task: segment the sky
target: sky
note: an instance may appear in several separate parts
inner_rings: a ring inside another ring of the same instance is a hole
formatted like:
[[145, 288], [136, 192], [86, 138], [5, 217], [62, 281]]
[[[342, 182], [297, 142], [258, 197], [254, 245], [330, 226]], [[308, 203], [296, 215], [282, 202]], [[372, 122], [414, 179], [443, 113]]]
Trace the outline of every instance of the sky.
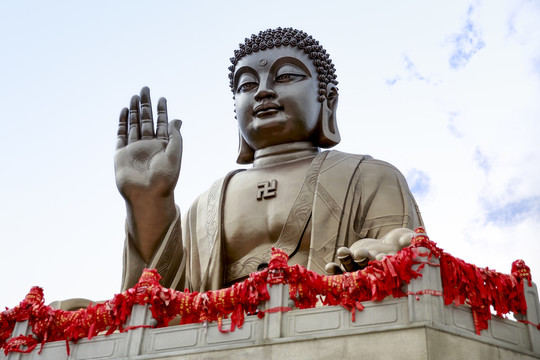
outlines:
[[161, 95], [168, 99], [169, 119], [181, 118], [184, 143], [182, 169], [174, 197], [184, 212], [197, 196], [235, 167], [238, 134], [227, 76], [230, 56], [244, 38], [266, 28], [295, 27], [310, 33], [324, 45], [336, 66], [340, 92], [338, 120], [342, 141], [335, 149], [372, 156], [394, 164], [406, 177], [418, 203], [430, 238], [446, 251], [470, 263], [509, 274], [512, 261], [522, 258], [532, 269], [533, 281], [540, 276], [540, 28], [540, 2], [533, 0], [457, 1], [307, 1], [237, 2], [214, 1], [13, 1], [1, 0], [0, 5], [0, 101], [1, 114], [0, 233], [1, 308], [17, 306], [33, 285], [44, 287], [46, 302], [71, 298], [110, 299], [120, 290], [125, 219], [125, 205], [115, 186], [113, 162], [118, 113], [143, 86], [150, 86], [154, 104]]

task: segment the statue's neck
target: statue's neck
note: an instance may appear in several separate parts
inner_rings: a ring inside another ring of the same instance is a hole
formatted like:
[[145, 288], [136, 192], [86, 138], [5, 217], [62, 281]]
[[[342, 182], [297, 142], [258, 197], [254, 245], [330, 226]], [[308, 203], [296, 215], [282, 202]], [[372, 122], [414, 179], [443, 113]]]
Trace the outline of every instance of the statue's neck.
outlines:
[[253, 167], [258, 168], [280, 164], [302, 159], [312, 158], [319, 153], [319, 148], [315, 146], [310, 142], [296, 142], [294, 143], [280, 144], [255, 151], [254, 158]]

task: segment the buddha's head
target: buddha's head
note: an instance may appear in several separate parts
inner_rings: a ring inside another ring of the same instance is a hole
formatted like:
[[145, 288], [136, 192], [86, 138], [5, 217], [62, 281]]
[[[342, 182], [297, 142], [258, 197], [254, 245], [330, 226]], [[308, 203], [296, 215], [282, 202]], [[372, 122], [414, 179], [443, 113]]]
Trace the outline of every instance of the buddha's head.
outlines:
[[340, 140], [335, 116], [338, 98], [337, 83], [334, 66], [325, 49], [312, 37], [301, 31], [290, 28], [283, 29], [265, 30], [245, 41], [234, 53], [229, 70], [230, 86], [234, 96], [236, 117], [238, 121], [240, 140], [238, 163], [247, 164], [253, 162], [254, 151], [271, 146], [302, 141], [312, 142], [314, 146], [326, 148], [335, 146]]

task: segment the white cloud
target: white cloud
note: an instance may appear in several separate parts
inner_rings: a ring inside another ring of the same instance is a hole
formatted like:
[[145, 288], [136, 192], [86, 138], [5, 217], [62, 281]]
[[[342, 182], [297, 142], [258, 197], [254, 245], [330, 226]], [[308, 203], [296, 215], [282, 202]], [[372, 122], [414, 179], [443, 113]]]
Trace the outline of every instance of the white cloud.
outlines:
[[408, 184], [411, 191], [416, 198], [422, 197], [428, 193], [429, 193], [431, 184], [431, 180], [428, 174], [420, 170], [412, 168], [407, 174], [406, 179]]
[[467, 12], [467, 18], [464, 25], [459, 33], [452, 36], [451, 37], [450, 41], [454, 48], [449, 60], [450, 66], [454, 69], [458, 69], [465, 66], [470, 61], [471, 57], [485, 46], [480, 29], [479, 29], [477, 24], [473, 21], [475, 8], [471, 5], [470, 5]]

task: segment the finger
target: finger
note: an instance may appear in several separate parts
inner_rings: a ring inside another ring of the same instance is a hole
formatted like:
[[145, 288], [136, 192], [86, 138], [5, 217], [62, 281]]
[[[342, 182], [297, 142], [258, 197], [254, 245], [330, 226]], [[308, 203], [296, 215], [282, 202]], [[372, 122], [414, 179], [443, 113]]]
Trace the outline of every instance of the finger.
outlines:
[[384, 251], [370, 250], [369, 252], [369, 256], [370, 260], [380, 260], [386, 256], [390, 255], [394, 255], [398, 252], [394, 250]]
[[345, 247], [342, 247], [338, 249], [336, 254], [344, 269], [349, 272], [359, 270], [359, 266], [354, 262], [351, 250], [350, 249]]
[[360, 249], [356, 249], [353, 253], [353, 259], [356, 264], [361, 268], [363, 268], [367, 266], [369, 262], [370, 258], [369, 257], [369, 252], [367, 249], [363, 248], [358, 248]]
[[128, 143], [136, 141], [140, 138], [139, 130], [140, 128], [139, 124], [140, 120], [139, 115], [139, 96], [135, 95], [131, 98], [130, 104], [129, 115], [129, 124], [128, 139]]
[[118, 150], [126, 146], [127, 144], [127, 131], [129, 111], [127, 108], [123, 108], [120, 113], [119, 120], [117, 135], [117, 139], [116, 150]]
[[337, 263], [331, 262], [332, 263], [328, 263], [325, 267], [325, 270], [328, 275], [338, 275], [343, 273], [342, 269], [341, 268]]
[[168, 125], [168, 133], [169, 133], [167, 146], [165, 150], [166, 154], [176, 161], [178, 161], [176, 157], [181, 158], [182, 148], [183, 144], [182, 137], [180, 133], [180, 129], [182, 124], [181, 120], [175, 120], [171, 121]]
[[414, 235], [415, 233], [411, 230], [407, 228], [399, 228], [392, 230], [385, 235], [382, 239], [383, 242], [391, 244], [395, 244], [396, 246], [399, 244], [399, 240], [402, 236], [407, 235]]
[[158, 101], [157, 111], [158, 111], [157, 125], [156, 134], [156, 138], [159, 139], [167, 140], [169, 132], [168, 131], [168, 125], [167, 102], [165, 98], [161, 97]]
[[408, 233], [404, 234], [400, 237], [398, 242], [399, 244], [399, 249], [402, 249], [410, 245], [411, 245], [413, 236], [416, 234], [414, 233]]
[[141, 139], [154, 139], [154, 130], [152, 108], [151, 106], [150, 89], [146, 86], [141, 89], [140, 96], [141, 109], [140, 122], [140, 131]]
[[394, 255], [398, 252], [394, 251], [389, 251], [387, 252], [381, 252], [377, 253], [373, 252], [370, 252], [370, 257], [373, 257], [373, 259], [379, 261], [383, 259], [383, 258], [387, 256]]

